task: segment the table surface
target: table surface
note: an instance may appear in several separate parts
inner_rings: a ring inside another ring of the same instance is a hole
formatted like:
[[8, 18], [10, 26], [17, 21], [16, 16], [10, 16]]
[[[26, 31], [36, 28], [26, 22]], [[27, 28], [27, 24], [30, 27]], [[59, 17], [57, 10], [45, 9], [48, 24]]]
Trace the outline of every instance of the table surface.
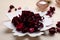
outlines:
[[[3, 22], [8, 20], [10, 20], [6, 17], [5, 12], [6, 14], [9, 8], [9, 4], [10, 6], [11, 4], [15, 6], [17, 9], [20, 5], [20, 7], [25, 8], [27, 7], [35, 10], [37, 8], [36, 3], [36, 2], [40, 0], [0, 0], [0, 40], [60, 40], [60, 33], [56, 33], [54, 36], [46, 35], [43, 36], [42, 34], [42, 36], [33, 38], [28, 36], [23, 37], [19, 37], [13, 36], [12, 32], [10, 31], [12, 30], [10, 30], [6, 27], [3, 25]], [[57, 6], [55, 2], [55, 0], [52, 0], [51, 4], [48, 6], [54, 6], [56, 9], [55, 13], [52, 18], [54, 20], [54, 24], [51, 26], [55, 26], [56, 23], [58, 23], [56, 22], [60, 20], [60, 8], [58, 7]]]

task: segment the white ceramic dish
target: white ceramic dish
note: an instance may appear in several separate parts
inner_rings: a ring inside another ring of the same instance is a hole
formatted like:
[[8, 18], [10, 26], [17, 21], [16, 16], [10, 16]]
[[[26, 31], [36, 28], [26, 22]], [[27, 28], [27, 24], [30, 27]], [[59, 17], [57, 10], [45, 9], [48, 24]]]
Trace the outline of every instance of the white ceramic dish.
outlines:
[[[18, 16], [19, 13], [21, 16], [22, 10], [18, 10], [14, 12], [11, 12], [11, 13], [6, 13], [7, 17], [9, 18], [10, 21], [6, 21], [6, 22], [4, 22], [4, 25], [9, 28], [8, 28], [13, 29], [12, 33], [13, 32], [13, 35], [17, 35], [17, 36], [25, 36], [25, 35], [28, 35], [32, 37], [36, 37], [36, 36], [39, 36], [45, 33], [44, 32], [38, 32], [38, 33], [21, 33], [21, 32], [16, 31], [16, 28], [14, 27], [11, 22], [12, 19], [14, 16]], [[44, 24], [44, 27], [41, 29], [41, 31], [45, 31], [51, 28], [51, 27], [49, 27], [50, 25], [52, 25], [52, 19], [48, 16], [45, 15], [46, 14], [46, 12], [43, 12], [43, 15], [42, 12], [38, 12], [40, 15], [43, 16], [45, 19], [43, 20], [43, 22], [42, 22]], [[48, 26], [48, 27], [47, 27]]]

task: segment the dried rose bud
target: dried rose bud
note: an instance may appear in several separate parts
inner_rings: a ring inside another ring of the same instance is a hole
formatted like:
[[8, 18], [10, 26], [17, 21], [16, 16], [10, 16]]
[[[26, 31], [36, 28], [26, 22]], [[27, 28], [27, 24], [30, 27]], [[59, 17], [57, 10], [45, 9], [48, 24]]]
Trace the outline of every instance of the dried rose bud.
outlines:
[[10, 9], [16, 8], [12, 5], [10, 5]]
[[40, 21], [38, 20], [42, 21], [42, 17], [38, 14], [35, 14], [36, 21]]
[[17, 11], [16, 7], [15, 10], [16, 11]]
[[60, 28], [60, 21], [58, 22], [57, 22], [56, 26]]
[[17, 24], [19, 24], [19, 20], [20, 21], [18, 17], [16, 16], [17, 17], [13, 17], [12, 22], [12, 24], [16, 27]]
[[48, 10], [46, 15], [49, 15], [51, 18], [53, 14], [49, 11]]
[[22, 33], [24, 33], [28, 32], [28, 28], [24, 28], [20, 31], [22, 31]]
[[17, 25], [16, 28], [17, 31], [22, 31], [22, 30], [24, 27], [23, 23], [21, 23]]
[[48, 10], [46, 15], [50, 16], [51, 18], [53, 14], [54, 14], [55, 8], [56, 7], [50, 7], [49, 12]]
[[55, 35], [56, 31], [55, 27], [53, 27], [49, 29], [49, 33], [53, 35], [54, 33]]
[[60, 28], [57, 28], [57, 32], [59, 32], [60, 34]]
[[50, 10], [53, 14], [55, 10], [55, 7], [50, 7]]

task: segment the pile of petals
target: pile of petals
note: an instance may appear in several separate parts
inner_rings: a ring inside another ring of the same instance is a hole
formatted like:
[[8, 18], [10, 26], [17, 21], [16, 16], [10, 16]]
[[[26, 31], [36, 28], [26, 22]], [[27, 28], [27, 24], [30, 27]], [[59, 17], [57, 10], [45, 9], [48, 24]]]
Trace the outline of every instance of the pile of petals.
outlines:
[[43, 24], [44, 23], [38, 22], [43, 20], [41, 16], [38, 14], [34, 14], [34, 13], [30, 11], [24, 11], [26, 10], [22, 11], [22, 15], [17, 16], [13, 17], [12, 22], [12, 23], [16, 28], [17, 31], [21, 31], [23, 33], [30, 32], [28, 33], [39, 32], [42, 27], [43, 29]]
[[[13, 17], [12, 22], [12, 23], [15, 27], [17, 31], [24, 33], [29, 32], [29, 33], [40, 32], [40, 31], [44, 26], [45, 25], [41, 22], [44, 20], [44, 17], [40, 16], [39, 14], [35, 14], [34, 12], [23, 10], [22, 13], [22, 15], [17, 16]], [[46, 15], [50, 17], [52, 17], [53, 13], [54, 15], [55, 7], [49, 7], [51, 8], [47, 11]]]

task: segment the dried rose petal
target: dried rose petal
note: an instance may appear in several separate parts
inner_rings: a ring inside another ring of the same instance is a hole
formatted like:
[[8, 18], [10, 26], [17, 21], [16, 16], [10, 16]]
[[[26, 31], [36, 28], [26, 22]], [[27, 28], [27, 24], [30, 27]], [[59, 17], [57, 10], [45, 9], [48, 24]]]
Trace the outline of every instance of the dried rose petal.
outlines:
[[12, 12], [10, 11], [12, 10], [8, 10], [8, 13]]

